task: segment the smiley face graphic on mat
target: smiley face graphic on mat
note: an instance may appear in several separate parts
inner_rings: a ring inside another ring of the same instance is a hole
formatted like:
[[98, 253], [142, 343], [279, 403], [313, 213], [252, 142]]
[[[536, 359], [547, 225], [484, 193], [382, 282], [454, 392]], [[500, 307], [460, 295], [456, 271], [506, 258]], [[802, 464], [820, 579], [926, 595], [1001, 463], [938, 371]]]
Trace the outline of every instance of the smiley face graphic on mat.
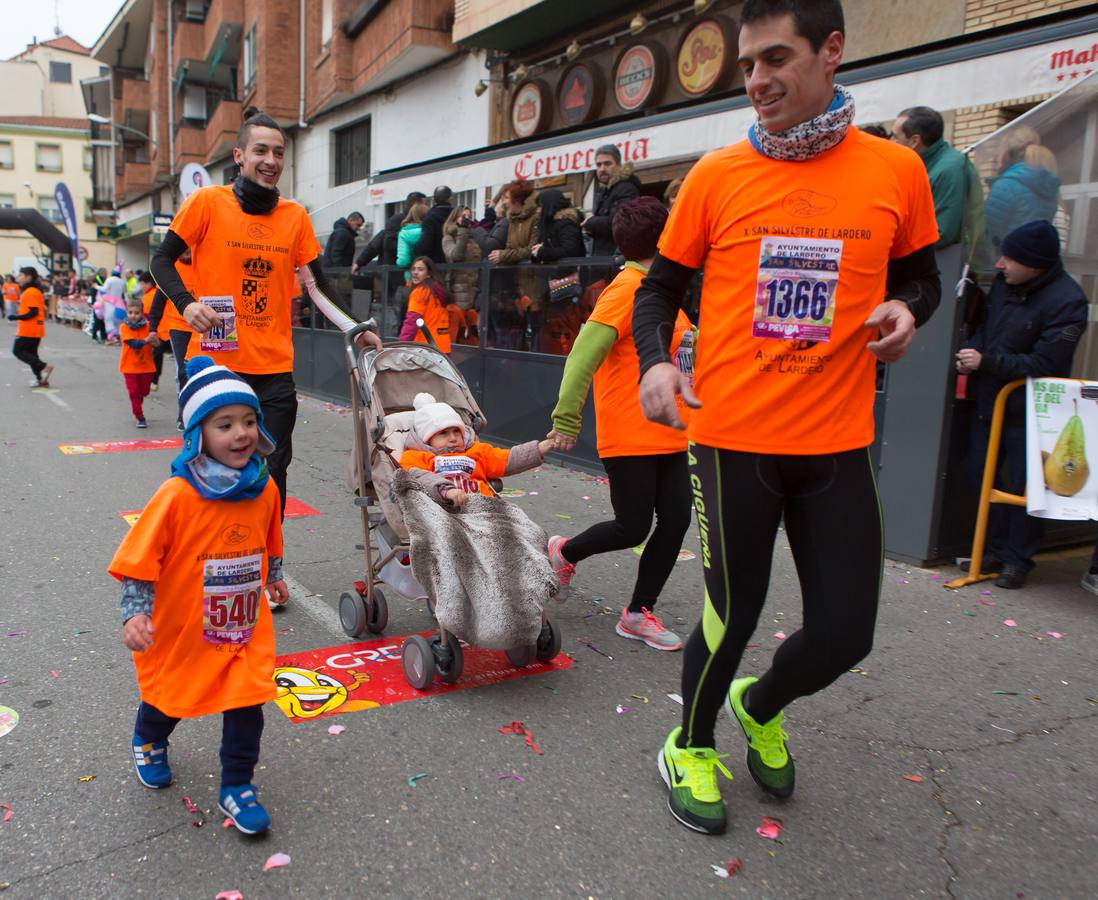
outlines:
[[369, 674], [348, 672], [355, 679], [351, 685], [345, 685], [330, 675], [298, 667], [275, 667], [274, 678], [279, 691], [274, 701], [287, 716], [293, 718], [315, 718], [338, 709], [342, 712], [379, 707], [378, 703], [371, 700], [349, 700], [349, 693], [370, 680]]

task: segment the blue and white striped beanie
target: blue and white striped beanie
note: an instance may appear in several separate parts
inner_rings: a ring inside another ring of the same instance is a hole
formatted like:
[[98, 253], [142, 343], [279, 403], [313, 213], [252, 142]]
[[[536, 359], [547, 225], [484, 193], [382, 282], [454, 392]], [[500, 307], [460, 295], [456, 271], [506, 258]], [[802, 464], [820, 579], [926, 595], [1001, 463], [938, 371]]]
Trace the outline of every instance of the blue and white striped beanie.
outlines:
[[201, 423], [211, 414], [223, 407], [236, 404], [248, 406], [256, 411], [259, 425], [259, 441], [256, 452], [261, 456], [268, 456], [274, 449], [274, 442], [264, 428], [262, 413], [256, 393], [240, 376], [223, 366], [215, 364], [210, 356], [196, 356], [187, 361], [187, 382], [179, 397], [179, 401], [184, 428], [183, 462], [193, 459], [201, 452]]

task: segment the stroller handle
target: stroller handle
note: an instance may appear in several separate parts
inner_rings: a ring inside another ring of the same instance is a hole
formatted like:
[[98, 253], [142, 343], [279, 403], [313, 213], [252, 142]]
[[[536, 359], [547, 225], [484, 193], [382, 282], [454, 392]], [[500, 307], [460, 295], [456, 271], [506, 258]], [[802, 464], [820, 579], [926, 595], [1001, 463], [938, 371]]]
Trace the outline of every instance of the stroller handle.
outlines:
[[422, 318], [417, 318], [416, 323], [417, 328], [424, 336], [429, 346], [437, 350], [440, 349], [437, 344], [432, 333]]
[[373, 317], [363, 322], [357, 324], [348, 331], [344, 333], [346, 351], [350, 368], [353, 372], [357, 365], [357, 358], [359, 351], [356, 342], [358, 336], [368, 331], [378, 332], [377, 322]]

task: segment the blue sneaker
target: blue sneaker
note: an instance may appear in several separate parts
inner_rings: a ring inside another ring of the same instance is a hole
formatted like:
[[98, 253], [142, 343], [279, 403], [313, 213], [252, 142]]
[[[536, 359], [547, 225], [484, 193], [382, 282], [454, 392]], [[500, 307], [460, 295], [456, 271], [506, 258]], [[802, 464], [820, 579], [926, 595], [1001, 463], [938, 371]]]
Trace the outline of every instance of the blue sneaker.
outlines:
[[267, 830], [270, 825], [270, 818], [263, 806], [258, 802], [254, 785], [248, 784], [232, 787], [222, 787], [220, 793], [219, 808], [233, 823], [238, 830], [246, 834], [256, 834]]
[[153, 789], [161, 789], [171, 785], [173, 777], [168, 761], [168, 741], [144, 742], [135, 734], [132, 740], [132, 750], [137, 777], [144, 786]]

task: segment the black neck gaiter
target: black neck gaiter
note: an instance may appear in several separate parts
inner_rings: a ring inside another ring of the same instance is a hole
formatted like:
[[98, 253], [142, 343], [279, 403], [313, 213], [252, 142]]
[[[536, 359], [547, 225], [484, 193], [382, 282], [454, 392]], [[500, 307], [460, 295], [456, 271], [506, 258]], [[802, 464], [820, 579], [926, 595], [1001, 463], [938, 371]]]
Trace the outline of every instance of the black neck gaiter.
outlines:
[[267, 188], [241, 174], [233, 181], [233, 192], [243, 212], [250, 215], [264, 215], [270, 212], [277, 206], [280, 194], [277, 188]]

